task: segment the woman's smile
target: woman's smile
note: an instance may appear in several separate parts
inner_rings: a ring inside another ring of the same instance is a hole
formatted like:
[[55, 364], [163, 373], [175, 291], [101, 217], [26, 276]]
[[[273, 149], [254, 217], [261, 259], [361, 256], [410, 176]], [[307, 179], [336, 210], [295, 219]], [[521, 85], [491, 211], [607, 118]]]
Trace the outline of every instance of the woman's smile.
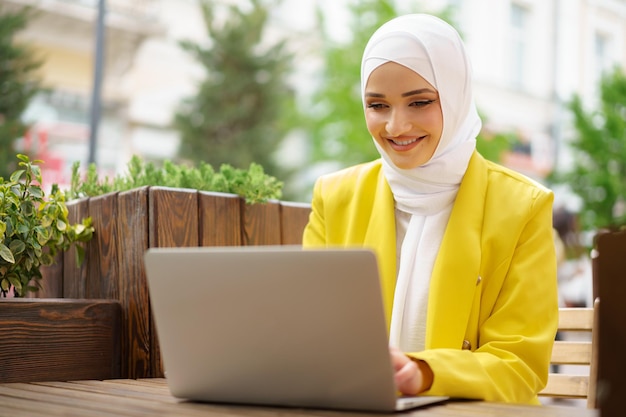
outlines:
[[392, 138], [386, 139], [391, 142], [391, 146], [396, 150], [401, 152], [402, 151], [407, 151], [418, 145], [425, 136], [420, 137], [404, 138]]

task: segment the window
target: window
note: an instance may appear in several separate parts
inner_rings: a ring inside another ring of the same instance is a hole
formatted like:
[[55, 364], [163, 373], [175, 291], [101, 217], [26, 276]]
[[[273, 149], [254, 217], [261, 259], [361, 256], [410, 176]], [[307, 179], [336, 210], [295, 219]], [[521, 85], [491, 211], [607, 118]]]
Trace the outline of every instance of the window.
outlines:
[[593, 51], [595, 60], [594, 61], [595, 63], [594, 74], [598, 83], [603, 73], [611, 69], [610, 67], [611, 63], [611, 58], [610, 47], [611, 41], [609, 36], [599, 32], [594, 33], [594, 51]]
[[90, 107], [87, 97], [80, 95], [58, 90], [54, 90], [49, 93], [44, 95], [44, 101], [46, 105], [55, 109], [57, 115], [57, 119], [63, 121], [82, 123], [88, 124]]
[[520, 88], [524, 87], [525, 81], [525, 67], [527, 60], [527, 52], [529, 10], [518, 4], [512, 2], [510, 13], [510, 34], [509, 79], [512, 87], [516, 88]]

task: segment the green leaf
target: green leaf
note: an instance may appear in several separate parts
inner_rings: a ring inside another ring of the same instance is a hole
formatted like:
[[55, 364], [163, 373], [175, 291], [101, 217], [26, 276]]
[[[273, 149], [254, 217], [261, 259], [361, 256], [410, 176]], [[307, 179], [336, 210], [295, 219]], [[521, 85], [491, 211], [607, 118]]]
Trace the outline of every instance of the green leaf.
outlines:
[[54, 259], [51, 255], [47, 253], [43, 253], [40, 258], [40, 263], [43, 265], [51, 265], [53, 262], [54, 264]]
[[16, 170], [11, 174], [10, 179], [13, 182], [18, 182], [22, 176], [23, 176], [26, 171], [24, 170]]
[[83, 247], [79, 245], [75, 245], [76, 257], [76, 266], [79, 267], [81, 266], [84, 261], [85, 255], [85, 251]]
[[28, 189], [28, 191], [33, 197], [38, 198], [43, 198], [44, 194], [42, 189], [38, 186], [30, 186]]
[[62, 232], [67, 230], [67, 224], [63, 221], [59, 219], [58, 219], [56, 223], [56, 229]]
[[26, 248], [26, 246], [24, 242], [20, 240], [16, 239], [17, 240], [13, 240], [10, 244], [9, 247], [14, 256], [17, 255], [21, 254]]
[[32, 200], [28, 200], [30, 201], [23, 201], [21, 204], [21, 210], [24, 215], [28, 217], [33, 215], [34, 211], [35, 213], [35, 208], [34, 204]]
[[[39, 166], [35, 165], [32, 166], [32, 171], [34, 175], [36, 180], [40, 183], [42, 182], [41, 170]], [[37, 162], [42, 162], [40, 161], [34, 161]]]
[[18, 223], [17, 228], [18, 233], [22, 234], [22, 235], [26, 236], [29, 234], [30, 230], [30, 224], [26, 223]]
[[21, 294], [22, 287], [22, 283], [18, 277], [14, 276], [9, 276], [8, 279], [9, 280], [10, 284], [14, 286], [17, 292]]
[[45, 215], [40, 219], [40, 223], [42, 227], [47, 228], [51, 226], [53, 222], [53, 217], [52, 217], [49, 215]]
[[38, 227], [36, 228], [35, 229], [35, 235], [38, 243], [43, 246], [44, 245], [50, 240], [50, 232], [48, 228]]
[[12, 252], [11, 251], [7, 246], [2, 243], [0, 243], [0, 257], [6, 261], [13, 264], [15, 263], [15, 259]]

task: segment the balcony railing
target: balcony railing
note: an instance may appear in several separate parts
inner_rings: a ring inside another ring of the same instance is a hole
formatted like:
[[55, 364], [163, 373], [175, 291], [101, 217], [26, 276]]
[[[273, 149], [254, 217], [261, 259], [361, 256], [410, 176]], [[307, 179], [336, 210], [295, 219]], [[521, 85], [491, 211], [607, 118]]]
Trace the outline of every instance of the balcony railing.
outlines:
[[[160, 5], [160, 0], [105, 0], [107, 13], [122, 16], [133, 19], [140, 20], [154, 20], [157, 18]], [[57, 0], [57, 1], [86, 7], [87, 8], [93, 9], [98, 7], [99, 0]]]

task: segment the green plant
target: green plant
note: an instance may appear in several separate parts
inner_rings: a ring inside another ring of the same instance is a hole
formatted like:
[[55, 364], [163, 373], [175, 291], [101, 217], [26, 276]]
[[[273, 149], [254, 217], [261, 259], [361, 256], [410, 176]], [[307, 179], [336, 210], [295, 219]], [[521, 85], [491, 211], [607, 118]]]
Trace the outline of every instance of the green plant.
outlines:
[[[8, 181], [0, 176], [0, 295], [5, 296], [13, 286], [16, 296], [22, 296], [31, 291], [37, 291], [40, 287], [40, 281], [42, 277], [41, 266], [53, 264], [58, 252], [68, 250], [75, 242], [85, 242], [91, 240], [94, 230], [91, 224], [91, 218], [86, 218], [79, 224], [71, 225], [68, 220], [68, 210], [65, 204], [65, 195], [54, 185], [47, 199], [41, 185], [42, 180], [40, 167], [36, 164], [43, 162], [39, 160], [31, 161], [26, 155], [18, 154], [18, 169], [12, 173]], [[77, 262], [82, 263], [84, 256], [84, 249], [79, 245], [74, 245], [77, 251]]]
[[29, 23], [36, 15], [32, 8], [22, 8], [15, 10], [4, 2], [0, 2], [0, 150], [0, 177], [9, 176], [16, 167], [13, 149], [17, 138], [22, 137], [28, 127], [22, 119], [22, 115], [35, 95], [46, 90], [42, 86], [41, 76], [39, 69], [43, 63], [42, 57], [38, 56], [30, 45], [17, 39], [18, 34], [27, 27]]
[[252, 162], [260, 163], [271, 174], [276, 175], [282, 172], [273, 155], [287, 133], [287, 110], [295, 107], [295, 94], [288, 80], [292, 65], [292, 53], [288, 51], [286, 39], [274, 41], [265, 36], [272, 23], [271, 10], [281, 1], [251, 0], [229, 5], [211, 0], [203, 0], [198, 2], [209, 41], [182, 40], [179, 44], [183, 51], [203, 69], [205, 76], [199, 80], [196, 91], [179, 103], [172, 121], [172, 126], [180, 135], [181, 140], [179, 156], [195, 163], [204, 161], [215, 166], [225, 163], [244, 169]]
[[595, 230], [605, 228], [618, 228], [626, 224], [626, 74], [622, 68], [617, 67], [603, 75], [600, 81], [598, 103], [592, 107], [580, 96], [576, 94], [568, 104], [573, 116], [574, 134], [569, 144], [572, 152], [573, 161], [565, 170], [553, 173], [551, 180], [556, 183], [567, 184], [581, 200], [580, 219], [583, 230]]
[[165, 161], [162, 167], [158, 169], [152, 162], [144, 162], [137, 156], [133, 156], [127, 166], [127, 173], [113, 178], [106, 177], [102, 180], [98, 175], [95, 164], [90, 164], [83, 179], [79, 173], [80, 163], [76, 161], [73, 166], [70, 189], [65, 192], [68, 200], [99, 195], [115, 191], [124, 191], [144, 186], [164, 186], [176, 188], [187, 188], [199, 190], [237, 194], [245, 199], [247, 203], [262, 203], [272, 199], [279, 199], [282, 195], [283, 183], [272, 176], [266, 174], [262, 166], [255, 163], [250, 164], [249, 170], [237, 169], [228, 164], [222, 164], [218, 172], [209, 164], [201, 162], [198, 167], [176, 164], [170, 161]]

